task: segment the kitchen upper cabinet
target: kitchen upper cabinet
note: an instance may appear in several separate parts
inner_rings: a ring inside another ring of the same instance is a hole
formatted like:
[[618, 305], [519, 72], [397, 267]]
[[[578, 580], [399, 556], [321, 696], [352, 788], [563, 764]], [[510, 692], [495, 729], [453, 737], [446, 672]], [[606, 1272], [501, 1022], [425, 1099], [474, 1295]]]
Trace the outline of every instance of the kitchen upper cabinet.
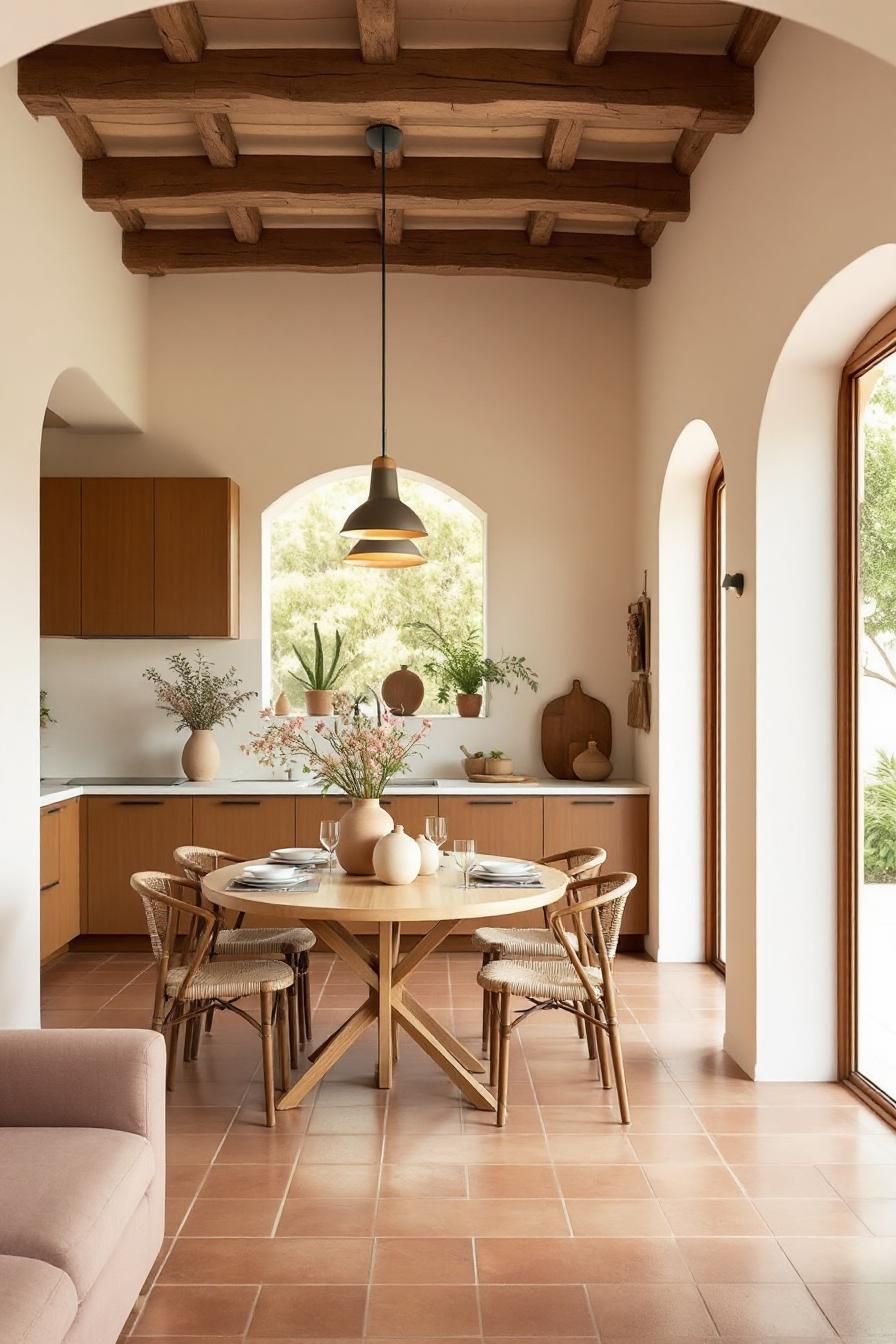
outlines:
[[82, 551], [81, 581], [82, 635], [89, 637], [147, 636], [154, 633], [154, 496], [152, 479], [104, 478], [83, 478], [82, 483]]
[[154, 481], [155, 535], [154, 564], [154, 631], [157, 636], [238, 637], [238, 583], [239, 497], [237, 485], [227, 478], [161, 478]]
[[82, 518], [81, 483], [80, 478], [42, 478], [40, 494], [40, 628], [42, 636], [79, 636], [82, 632], [81, 596], [81, 564]]
[[[334, 793], [324, 797], [311, 796], [296, 798], [296, 844], [303, 846], [320, 846], [320, 823], [326, 819], [341, 819], [349, 809], [351, 800], [343, 795]], [[381, 805], [393, 819], [395, 825], [401, 825], [412, 838], [424, 833], [425, 817], [438, 814], [438, 800], [434, 797], [414, 795], [406, 796], [393, 796], [381, 799]]]
[[189, 797], [130, 797], [96, 796], [87, 799], [87, 934], [147, 934], [147, 924], [141, 899], [130, 886], [131, 874], [141, 871], [176, 872], [173, 854], [176, 847], [191, 844], [193, 839], [193, 800]]
[[603, 847], [608, 853], [603, 872], [630, 871], [638, 876], [638, 884], [628, 898], [622, 929], [623, 933], [644, 934], [648, 933], [648, 843], [649, 797], [635, 795], [614, 797], [583, 795], [578, 797], [546, 796], [544, 800], [545, 853], [555, 853], [573, 849], [579, 845]]
[[80, 934], [79, 804], [76, 799], [40, 810], [40, 956], [42, 960], [59, 951]]

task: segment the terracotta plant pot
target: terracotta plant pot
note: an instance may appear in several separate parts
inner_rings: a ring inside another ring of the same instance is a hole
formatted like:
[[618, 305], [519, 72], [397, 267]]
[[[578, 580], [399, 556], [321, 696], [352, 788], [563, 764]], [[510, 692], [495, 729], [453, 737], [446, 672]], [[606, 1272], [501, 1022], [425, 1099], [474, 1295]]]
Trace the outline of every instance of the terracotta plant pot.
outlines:
[[486, 757], [484, 762], [485, 766], [484, 774], [491, 776], [496, 776], [509, 775], [513, 774], [513, 763], [512, 759], [504, 757], [496, 758]]
[[323, 717], [333, 714], [333, 692], [320, 690], [306, 690], [304, 694], [306, 711], [307, 715], [311, 717]]
[[380, 882], [392, 885], [407, 885], [414, 881], [420, 873], [422, 857], [418, 843], [404, 832], [403, 826], [397, 825], [393, 830], [380, 838], [373, 851], [373, 863], [375, 873]]
[[405, 716], [413, 715], [419, 708], [423, 700], [425, 691], [424, 684], [418, 675], [409, 669], [407, 665], [401, 665], [400, 669], [388, 675], [382, 683], [381, 692], [383, 700], [393, 714]]
[[192, 731], [183, 749], [181, 761], [185, 776], [192, 781], [210, 781], [215, 779], [220, 765], [220, 751], [211, 729], [197, 729]]
[[361, 798], [352, 800], [352, 807], [340, 821], [339, 836], [335, 852], [339, 863], [347, 874], [359, 876], [369, 876], [374, 874], [373, 852], [378, 841], [393, 829], [393, 819], [380, 805], [380, 799]]
[[456, 701], [458, 713], [461, 717], [479, 717], [482, 706], [482, 694], [470, 694], [458, 693], [456, 697]]

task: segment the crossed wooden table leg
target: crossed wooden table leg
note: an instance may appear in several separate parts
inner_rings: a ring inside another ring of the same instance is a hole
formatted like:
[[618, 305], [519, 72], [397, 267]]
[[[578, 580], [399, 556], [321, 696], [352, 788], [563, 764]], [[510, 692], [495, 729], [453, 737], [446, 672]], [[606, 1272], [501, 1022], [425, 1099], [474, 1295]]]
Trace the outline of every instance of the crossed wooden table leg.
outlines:
[[379, 924], [377, 953], [370, 952], [356, 936], [336, 921], [306, 921], [308, 929], [368, 986], [368, 999], [330, 1037], [309, 1056], [309, 1068], [277, 1103], [278, 1110], [294, 1109], [369, 1027], [378, 1024], [378, 1087], [389, 1088], [392, 1084], [394, 1062], [397, 1055], [396, 1026], [402, 1028], [444, 1071], [464, 1095], [477, 1109], [496, 1111], [496, 1099], [474, 1075], [484, 1073], [484, 1065], [425, 1009], [404, 987], [409, 975], [443, 943], [461, 921], [449, 920], [436, 923], [403, 958], [399, 956], [400, 923], [388, 921]]

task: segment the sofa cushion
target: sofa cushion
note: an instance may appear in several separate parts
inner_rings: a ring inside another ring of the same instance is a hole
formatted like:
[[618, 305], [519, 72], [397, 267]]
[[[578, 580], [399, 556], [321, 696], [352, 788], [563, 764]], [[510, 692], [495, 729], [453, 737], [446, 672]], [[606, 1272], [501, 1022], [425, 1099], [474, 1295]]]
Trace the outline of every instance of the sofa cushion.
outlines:
[[78, 1298], [72, 1281], [63, 1271], [42, 1261], [14, 1256], [0, 1255], [0, 1344], [57, 1344], [63, 1340], [74, 1320], [78, 1309]]
[[114, 1249], [123, 1230], [145, 1194], [154, 1175], [155, 1159], [149, 1142], [136, 1134], [101, 1129], [0, 1127], [0, 1253], [45, 1261], [64, 1271], [72, 1279], [80, 1302], [86, 1296]]

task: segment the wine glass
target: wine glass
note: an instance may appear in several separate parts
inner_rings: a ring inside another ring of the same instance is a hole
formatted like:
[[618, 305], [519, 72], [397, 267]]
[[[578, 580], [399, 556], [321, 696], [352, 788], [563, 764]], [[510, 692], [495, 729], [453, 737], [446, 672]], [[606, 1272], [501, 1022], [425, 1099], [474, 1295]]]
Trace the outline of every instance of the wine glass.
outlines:
[[452, 845], [452, 855], [459, 869], [463, 875], [463, 889], [469, 889], [469, 871], [475, 859], [475, 842], [471, 840], [455, 840]]
[[427, 816], [425, 820], [424, 836], [434, 844], [440, 852], [447, 839], [447, 819], [442, 816]]
[[339, 821], [335, 819], [329, 819], [321, 822], [320, 831], [320, 840], [321, 844], [328, 854], [328, 871], [331, 876], [333, 872], [333, 852], [338, 842], [340, 827]]

